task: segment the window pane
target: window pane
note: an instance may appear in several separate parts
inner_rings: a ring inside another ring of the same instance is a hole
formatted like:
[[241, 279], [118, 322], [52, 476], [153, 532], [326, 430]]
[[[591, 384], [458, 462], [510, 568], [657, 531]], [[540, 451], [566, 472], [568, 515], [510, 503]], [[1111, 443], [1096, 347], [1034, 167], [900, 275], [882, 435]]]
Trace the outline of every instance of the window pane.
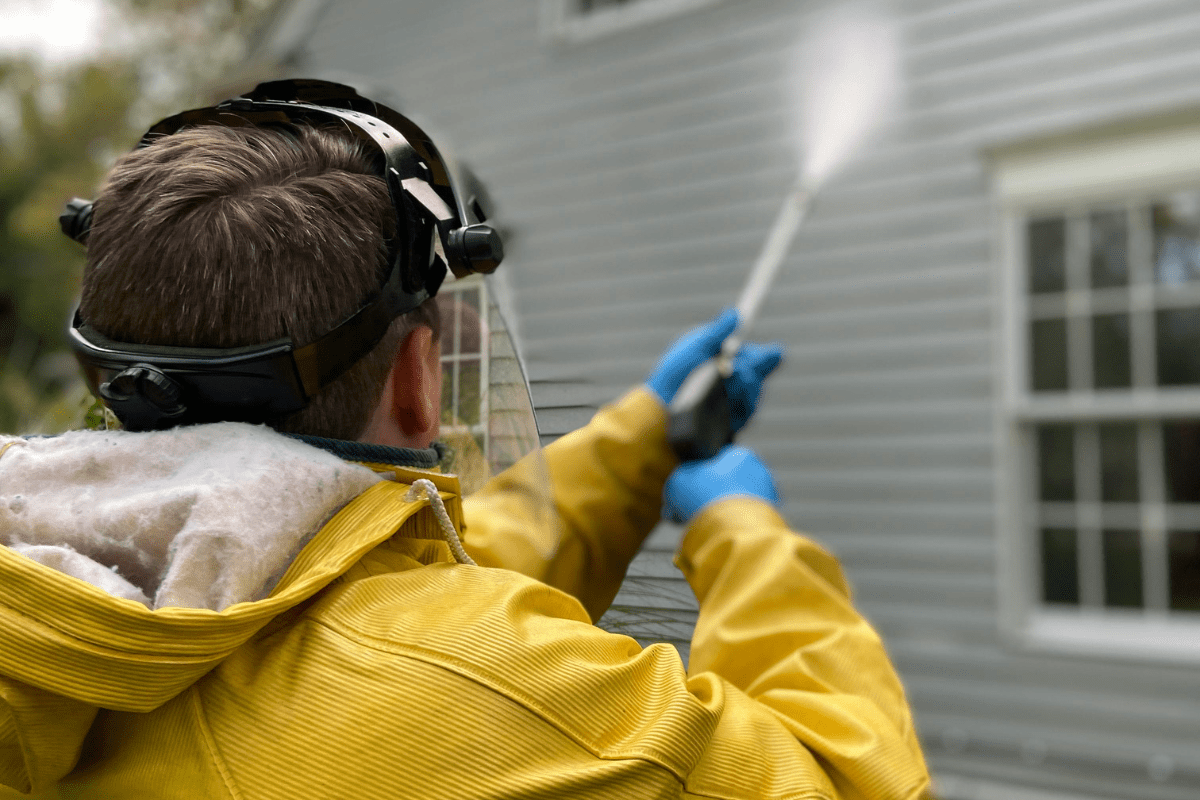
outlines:
[[480, 309], [479, 303], [480, 291], [476, 288], [465, 289], [458, 293], [461, 302], [468, 308], [478, 314]]
[[1163, 309], [1157, 312], [1157, 357], [1158, 383], [1165, 386], [1195, 384], [1200, 383], [1200, 308]]
[[458, 328], [458, 345], [457, 354], [480, 354], [482, 339], [482, 319], [479, 308], [480, 302], [480, 291], [476, 288], [467, 288], [453, 294], [453, 306]]
[[1112, 423], [1099, 425], [1099, 432], [1102, 468], [1101, 479], [1101, 493], [1103, 502], [1139, 502], [1139, 483], [1137, 429], [1135, 425], [1130, 423]]
[[1200, 194], [1193, 192], [1184, 192], [1173, 196], [1168, 200], [1154, 204], [1152, 208], [1152, 218], [1155, 252], [1155, 277], [1157, 282], [1164, 285], [1180, 285], [1200, 278], [1200, 244], [1197, 240], [1200, 232]]
[[477, 288], [468, 288], [460, 291], [448, 292], [439, 295], [437, 299], [441, 321], [441, 352], [443, 356], [455, 354], [475, 354], [481, 352], [482, 334], [482, 320], [479, 309], [480, 293]]
[[1106, 314], [1093, 317], [1093, 343], [1094, 377], [1095, 388], [1127, 388], [1131, 386], [1131, 376], [1130, 325], [1128, 314]]
[[1105, 581], [1105, 605], [1112, 607], [1138, 608], [1143, 606], [1141, 545], [1139, 531], [1121, 530], [1104, 530], [1103, 535]]
[[441, 364], [442, 376], [441, 412], [441, 424], [448, 426], [452, 426], [456, 424], [453, 405], [454, 400], [453, 383], [455, 362], [444, 362]]
[[1079, 604], [1079, 587], [1077, 563], [1076, 532], [1070, 529], [1042, 529], [1042, 575], [1043, 599], [1044, 603], [1067, 604]]
[[1034, 391], [1065, 391], [1068, 386], [1067, 347], [1067, 336], [1066, 321], [1062, 319], [1050, 319], [1048, 320], [1036, 320], [1031, 323], [1031, 365], [1032, 369], [1031, 382]]
[[1075, 500], [1074, 449], [1074, 429], [1069, 425], [1054, 424], [1038, 426], [1038, 439], [1040, 500], [1052, 502], [1068, 502]]
[[[455, 354], [455, 346], [457, 341], [458, 317], [458, 303], [455, 293], [446, 292], [437, 296], [436, 300], [440, 321], [440, 355], [445, 356]], [[444, 386], [449, 387], [447, 382]]]
[[1163, 424], [1163, 445], [1167, 501], [1177, 503], [1200, 503], [1200, 421], [1190, 420]]
[[1200, 611], [1200, 532], [1173, 532], [1170, 536], [1169, 565], [1170, 605], [1171, 610]]
[[1127, 215], [1124, 209], [1094, 213], [1090, 217], [1091, 247], [1090, 255], [1092, 284], [1093, 288], [1101, 288], [1128, 285], [1127, 243], [1128, 237]]
[[459, 418], [463, 424], [474, 425], [480, 421], [480, 406], [482, 397], [481, 388], [481, 368], [479, 359], [465, 359], [458, 364], [460, 369], [459, 382]]
[[1062, 217], [1029, 221], [1028, 227], [1028, 254], [1030, 291], [1034, 294], [1060, 292], [1065, 291], [1066, 237], [1066, 223]]

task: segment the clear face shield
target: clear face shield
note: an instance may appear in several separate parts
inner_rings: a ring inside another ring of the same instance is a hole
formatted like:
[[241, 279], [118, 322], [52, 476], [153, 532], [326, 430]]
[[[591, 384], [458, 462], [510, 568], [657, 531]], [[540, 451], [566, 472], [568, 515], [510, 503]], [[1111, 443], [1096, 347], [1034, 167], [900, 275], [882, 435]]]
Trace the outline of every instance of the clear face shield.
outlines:
[[441, 344], [442, 393], [439, 441], [449, 448], [442, 469], [458, 474], [466, 496], [481, 487], [485, 481], [539, 448], [540, 439], [530, 391], [515, 341], [498, 299], [503, 293], [494, 276], [475, 275], [444, 284], [437, 297], [442, 323]]
[[[448, 448], [440, 469], [458, 475], [468, 507], [475, 493], [487, 494], [493, 487], [502, 492], [507, 513], [522, 521], [523, 536], [547, 559], [557, 551], [561, 540], [561, 530], [550, 473], [541, 446], [541, 439], [517, 334], [507, 321], [515, 318], [503, 275], [475, 275], [445, 283], [437, 297], [441, 318], [441, 366], [442, 386], [439, 442]], [[488, 482], [503, 472], [503, 488]]]

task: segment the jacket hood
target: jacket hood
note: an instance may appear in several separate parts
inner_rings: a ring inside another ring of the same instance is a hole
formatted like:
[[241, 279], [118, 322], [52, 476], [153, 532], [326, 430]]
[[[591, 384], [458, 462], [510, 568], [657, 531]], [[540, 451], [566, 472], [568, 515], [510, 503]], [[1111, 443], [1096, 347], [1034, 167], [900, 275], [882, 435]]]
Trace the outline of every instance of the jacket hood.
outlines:
[[150, 608], [176, 607], [221, 610], [239, 602], [263, 598], [302, 546], [339, 508], [380, 478], [368, 468], [352, 464], [259, 426], [224, 423], [149, 433], [76, 431], [56, 437], [0, 440], [0, 543], [28, 558], [92, 584], [115, 597], [136, 601]]
[[225, 423], [146, 433], [78, 431], [55, 437], [0, 437], [0, 721], [0, 782], [22, 791], [58, 780], [71, 769], [98, 707], [124, 711], [148, 711], [169, 700], [212, 668], [277, 614], [318, 591], [376, 543], [347, 536], [319, 547], [320, 554], [295, 561], [298, 553], [337, 512], [382, 478], [370, 470], [260, 426]]

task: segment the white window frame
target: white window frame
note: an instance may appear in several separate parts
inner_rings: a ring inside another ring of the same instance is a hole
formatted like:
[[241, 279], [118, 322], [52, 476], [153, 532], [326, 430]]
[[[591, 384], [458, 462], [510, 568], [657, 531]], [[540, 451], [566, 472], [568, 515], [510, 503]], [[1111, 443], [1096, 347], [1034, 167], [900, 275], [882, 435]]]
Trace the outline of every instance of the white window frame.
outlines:
[[[998, 337], [997, 386], [1001, 387], [996, 409], [998, 575], [1000, 628], [1006, 640], [1015, 647], [1043, 652], [1164, 663], [1200, 664], [1200, 622], [1170, 614], [1162, 602], [1147, 609], [1059, 609], [1042, 605], [1040, 591], [1040, 552], [1035, 534], [1037, 528], [1036, 423], [1057, 421], [1083, 423], [1117, 419], [1153, 422], [1173, 417], [1200, 418], [1200, 389], [1135, 389], [1117, 396], [1098, 396], [1091, 392], [1069, 392], [1040, 398], [1027, 389], [1029, 308], [1026, 280], [1025, 222], [1039, 213], [1060, 213], [1107, 204], [1140, 203], [1177, 191], [1200, 189], [1200, 116], [1189, 114], [996, 149], [990, 155], [997, 206], [998, 242], [996, 308]], [[1166, 534], [1169, 526], [1160, 506], [1143, 502], [1141, 525], [1150, 551], [1143, 554], [1143, 581], [1147, 596], [1166, 595]], [[1085, 570], [1096, 568], [1085, 551], [1079, 565], [1082, 595]], [[1132, 303], [1153, 303], [1153, 295], [1143, 296], [1133, 287]], [[1098, 509], [1095, 520], [1079, 519], [1079, 528], [1099, 525]], [[1136, 371], [1138, 333], [1134, 330], [1134, 367]], [[1143, 474], [1149, 456], [1139, 455]], [[1150, 437], [1141, 434], [1139, 445], [1144, 447]], [[1092, 516], [1084, 502], [1081, 517]]]
[[717, 4], [723, 0], [631, 0], [628, 4], [582, 13], [579, 0], [542, 0], [540, 24], [543, 38], [551, 42], [578, 43], [594, 40], [653, 23], [698, 9]]
[[[478, 357], [480, 363], [480, 385], [479, 389], [480, 405], [478, 422], [473, 425], [442, 426], [443, 431], [466, 432], [473, 436], [482, 436], [484, 459], [490, 465], [490, 428], [489, 424], [490, 380], [489, 371], [491, 330], [490, 319], [490, 301], [487, 284], [482, 275], [475, 274], [456, 280], [447, 280], [438, 291], [442, 295], [458, 294], [466, 290], [478, 290], [480, 306], [480, 353], [461, 353], [460, 328], [452, 319], [442, 319], [442, 337], [451, 336], [451, 353], [439, 356], [439, 365]], [[452, 408], [458, 410], [459, 382], [452, 377], [450, 386], [443, 385], [442, 393], [450, 393]]]

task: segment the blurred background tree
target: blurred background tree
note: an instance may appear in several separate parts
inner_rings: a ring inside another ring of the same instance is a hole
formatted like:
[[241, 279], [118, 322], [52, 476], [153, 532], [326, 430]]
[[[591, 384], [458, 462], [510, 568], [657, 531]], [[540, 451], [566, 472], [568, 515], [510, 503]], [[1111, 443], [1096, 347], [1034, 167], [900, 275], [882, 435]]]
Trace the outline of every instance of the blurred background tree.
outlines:
[[[79, 288], [85, 252], [60, 233], [57, 219], [66, 200], [75, 195], [89, 197], [115, 158], [132, 147], [141, 133], [158, 119], [183, 108], [207, 104], [232, 91], [249, 87], [270, 69], [262, 65], [249, 69], [247, 58], [257, 33], [282, 3], [277, 0], [0, 0], [6, 23], [26, 13], [39, 24], [54, 26], [73, 13], [90, 13], [92, 41], [79, 52], [60, 57], [53, 51], [0, 40], [0, 243], [0, 432], [54, 432], [81, 425], [92, 400], [65, 345], [64, 329]], [[54, 31], [47, 31], [47, 42], [54, 42]]]

